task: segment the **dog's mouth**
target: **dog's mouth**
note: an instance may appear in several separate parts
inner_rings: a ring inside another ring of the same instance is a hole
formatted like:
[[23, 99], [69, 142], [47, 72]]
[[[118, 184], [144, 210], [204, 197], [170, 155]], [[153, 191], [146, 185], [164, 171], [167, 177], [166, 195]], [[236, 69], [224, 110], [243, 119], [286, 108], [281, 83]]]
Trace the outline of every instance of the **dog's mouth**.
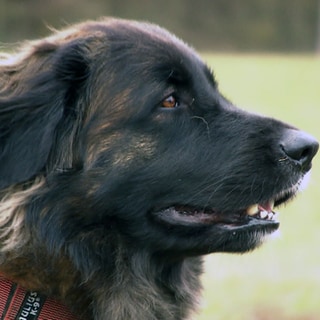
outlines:
[[259, 228], [264, 227], [271, 232], [279, 228], [278, 215], [275, 210], [275, 208], [288, 201], [294, 196], [298, 188], [297, 185], [276, 195], [269, 200], [249, 205], [247, 206], [248, 207], [225, 211], [212, 208], [189, 205], [173, 205], [158, 211], [155, 213], [158, 220], [170, 226], [193, 227], [199, 227], [215, 225], [226, 227], [233, 230], [246, 227], [254, 228], [257, 227]]
[[242, 226], [247, 224], [251, 221], [262, 222], [263, 224], [268, 223], [278, 224], [277, 218], [278, 214], [274, 210], [274, 201], [270, 201], [262, 204], [257, 204], [251, 205], [245, 209], [241, 209], [230, 212], [225, 212], [210, 208], [201, 209], [196, 207], [184, 205], [176, 205], [160, 211], [156, 213], [158, 217], [162, 222], [172, 225], [178, 225], [188, 227], [188, 226], [193, 227], [211, 225], [215, 224], [226, 225], [233, 227]]

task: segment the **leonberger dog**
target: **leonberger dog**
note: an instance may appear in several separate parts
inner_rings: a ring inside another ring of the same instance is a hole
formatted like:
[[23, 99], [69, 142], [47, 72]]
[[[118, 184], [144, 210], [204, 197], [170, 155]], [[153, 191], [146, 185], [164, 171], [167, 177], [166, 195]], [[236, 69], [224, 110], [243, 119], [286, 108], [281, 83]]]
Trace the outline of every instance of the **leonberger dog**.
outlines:
[[244, 253], [253, 249], [280, 226], [273, 209], [293, 198], [318, 149], [318, 143], [312, 136], [280, 121], [241, 110], [221, 95], [213, 73], [190, 46], [160, 27], [147, 23], [106, 18], [72, 26], [63, 31], [56, 31], [48, 38], [27, 43], [15, 54], [3, 54], [0, 69], [0, 185], [1, 189], [0, 218], [1, 257], [0, 273], [28, 290], [34, 290], [63, 302], [79, 319], [110, 320], [176, 320], [189, 319], [197, 308], [201, 288], [202, 256], [214, 252]]

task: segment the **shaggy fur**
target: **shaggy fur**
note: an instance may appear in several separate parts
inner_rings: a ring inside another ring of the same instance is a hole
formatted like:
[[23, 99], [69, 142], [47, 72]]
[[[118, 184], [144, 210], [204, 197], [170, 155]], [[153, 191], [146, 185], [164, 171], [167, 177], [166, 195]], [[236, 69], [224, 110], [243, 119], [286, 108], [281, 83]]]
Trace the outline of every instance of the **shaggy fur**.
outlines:
[[[108, 19], [77, 25], [45, 39], [26, 44], [17, 55], [3, 56], [0, 68], [0, 186], [1, 190], [0, 217], [0, 272], [30, 290], [35, 290], [63, 301], [82, 319], [107, 320], [188, 320], [196, 307], [201, 287], [199, 277], [202, 271], [201, 255], [213, 252], [247, 252], [261, 244], [265, 236], [277, 229], [279, 224], [273, 218], [273, 201], [277, 207], [294, 195], [318, 148], [318, 144], [312, 137], [276, 120], [248, 113], [237, 108], [220, 94], [212, 73], [191, 48], [166, 31], [154, 25], [120, 20]], [[254, 204], [258, 214], [247, 214]], [[261, 218], [261, 211], [269, 212], [269, 218]]]

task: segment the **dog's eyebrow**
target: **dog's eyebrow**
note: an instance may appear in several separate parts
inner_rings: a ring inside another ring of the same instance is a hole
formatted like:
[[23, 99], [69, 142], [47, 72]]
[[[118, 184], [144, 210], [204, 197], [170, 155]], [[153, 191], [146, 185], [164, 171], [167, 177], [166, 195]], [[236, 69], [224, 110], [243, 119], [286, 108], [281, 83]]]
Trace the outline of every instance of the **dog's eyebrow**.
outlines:
[[176, 69], [172, 69], [168, 77], [168, 81], [173, 84], [178, 85], [185, 84], [189, 81], [190, 77], [184, 72], [182, 72]]

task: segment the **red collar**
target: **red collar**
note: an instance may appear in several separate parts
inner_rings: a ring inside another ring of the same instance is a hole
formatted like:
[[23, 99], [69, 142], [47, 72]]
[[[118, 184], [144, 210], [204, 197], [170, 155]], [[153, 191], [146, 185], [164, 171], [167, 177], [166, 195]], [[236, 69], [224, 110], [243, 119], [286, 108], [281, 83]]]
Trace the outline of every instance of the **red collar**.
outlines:
[[0, 319], [3, 320], [78, 320], [75, 316], [71, 314], [69, 310], [65, 306], [54, 300], [36, 292], [30, 292], [0, 275]]

